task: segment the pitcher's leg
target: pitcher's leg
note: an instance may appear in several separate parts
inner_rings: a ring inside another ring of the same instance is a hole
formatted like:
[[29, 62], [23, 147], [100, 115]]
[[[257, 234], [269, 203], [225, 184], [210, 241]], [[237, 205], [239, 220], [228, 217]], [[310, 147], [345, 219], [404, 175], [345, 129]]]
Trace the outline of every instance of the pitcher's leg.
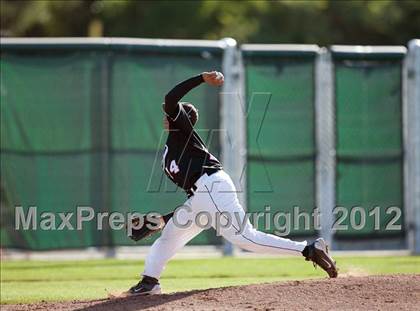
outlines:
[[221, 227], [220, 232], [222, 236], [232, 243], [243, 249], [250, 251], [259, 253], [282, 254], [302, 255], [303, 250], [308, 243], [305, 241], [301, 242], [279, 237], [275, 235], [269, 234], [256, 230], [252, 225], [249, 220], [243, 221], [245, 213], [238, 212], [241, 218], [240, 223], [237, 222], [236, 217], [232, 221], [232, 227], [224, 229]]
[[[217, 187], [213, 187], [213, 191], [208, 186], [204, 186], [207, 191], [200, 193], [200, 204], [207, 207], [208, 211], [212, 214], [218, 213], [221, 218], [225, 217], [230, 217], [231, 225], [226, 227], [222, 225], [215, 229], [225, 238], [232, 243], [244, 249], [255, 252], [277, 254], [283, 253], [298, 255], [303, 255], [301, 253], [307, 244], [307, 241], [299, 242], [290, 240], [256, 230], [251, 224], [249, 220], [244, 221], [245, 213], [242, 207], [239, 203], [236, 196], [235, 190], [229, 181], [226, 182], [222, 181], [223, 184]], [[205, 195], [207, 195], [207, 204], [202, 203], [206, 200]], [[225, 190], [232, 190], [230, 193]], [[224, 189], [223, 193], [219, 189]], [[217, 225], [214, 221], [212, 225]]]
[[153, 244], [150, 249], [145, 261], [145, 267], [143, 275], [159, 279], [164, 268], [169, 259], [170, 259], [183, 247], [192, 239], [203, 230], [192, 222], [190, 228], [181, 228], [175, 224], [172, 217], [168, 222], [163, 230], [161, 235]]

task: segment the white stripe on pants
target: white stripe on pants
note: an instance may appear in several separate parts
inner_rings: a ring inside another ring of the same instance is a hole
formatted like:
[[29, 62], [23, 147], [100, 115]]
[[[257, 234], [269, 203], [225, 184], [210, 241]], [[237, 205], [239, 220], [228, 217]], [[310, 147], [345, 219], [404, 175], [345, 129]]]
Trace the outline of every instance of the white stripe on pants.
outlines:
[[[205, 174], [196, 182], [197, 188], [195, 194], [184, 203], [184, 207], [175, 212], [173, 218], [169, 220], [162, 232], [161, 237], [156, 240], [153, 244], [146, 259], [143, 275], [159, 278], [168, 260], [174, 256], [178, 251], [203, 230], [195, 221], [198, 214], [208, 213], [211, 217], [211, 226], [217, 230], [226, 239], [240, 248], [254, 252], [272, 254], [288, 254], [301, 255], [301, 252], [307, 244], [306, 241], [298, 242], [283, 238], [256, 230], [252, 225], [248, 218], [244, 223], [245, 213], [237, 198], [235, 186], [229, 176], [224, 171], [220, 171], [209, 176]], [[227, 215], [230, 215], [231, 222], [231, 226], [224, 226], [227, 222]], [[185, 228], [175, 224], [185, 224], [189, 221], [189, 226]], [[222, 224], [217, 226], [217, 213]]]

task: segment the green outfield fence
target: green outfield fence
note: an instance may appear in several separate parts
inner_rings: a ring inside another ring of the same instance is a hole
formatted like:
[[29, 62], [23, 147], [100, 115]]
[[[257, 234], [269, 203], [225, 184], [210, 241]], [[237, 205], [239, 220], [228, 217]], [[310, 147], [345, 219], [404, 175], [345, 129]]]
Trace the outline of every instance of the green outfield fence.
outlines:
[[[247, 176], [248, 190], [247, 195], [249, 212], [264, 211], [266, 205], [270, 204], [271, 212], [283, 212], [293, 214], [293, 206], [299, 206], [301, 212], [312, 213], [316, 203], [315, 165], [316, 153], [315, 130], [315, 63], [319, 46], [307, 46], [291, 45], [287, 47], [275, 45], [265, 46], [248, 44], [242, 47], [245, 69], [247, 108], [247, 139], [248, 151]], [[305, 229], [302, 217], [298, 228], [291, 228], [290, 233], [295, 236], [312, 236], [316, 234], [312, 220]]]
[[[224, 70], [226, 83], [220, 93], [215, 88], [201, 87], [186, 97], [200, 109], [200, 128], [212, 151], [219, 157], [239, 190], [239, 200], [249, 212], [266, 211], [291, 213], [298, 206], [300, 212], [313, 212], [317, 206], [321, 212], [319, 229], [311, 219], [306, 229], [303, 217], [299, 218], [299, 227], [290, 229], [291, 236], [297, 238], [325, 237], [336, 249], [374, 249], [407, 248], [420, 253], [420, 98], [420, 49], [418, 40], [413, 40], [407, 53], [406, 47], [379, 47], [333, 46], [328, 49], [312, 45], [273, 45], [247, 44], [238, 48], [234, 40], [206, 41], [138, 39], [21, 39], [1, 41], [1, 234], [1, 247], [37, 250], [107, 246], [133, 245], [122, 230], [111, 230], [106, 226], [98, 232], [95, 221], [80, 231], [15, 230], [15, 206], [21, 206], [26, 210], [36, 205], [39, 212], [75, 212], [77, 206], [90, 206], [101, 212], [170, 211], [185, 200], [185, 195], [166, 181], [159, 167], [163, 143], [161, 103], [164, 95], [176, 82], [208, 69]], [[198, 236], [191, 244], [223, 244], [211, 230]], [[386, 213], [392, 205], [402, 210], [394, 225], [402, 225], [399, 230], [384, 230], [397, 212]], [[338, 222], [349, 229], [342, 231], [330, 228]], [[379, 205], [378, 219], [368, 215]], [[365, 227], [357, 228], [363, 217], [367, 218]], [[229, 253], [233, 249], [225, 243], [225, 251]], [[335, 206], [340, 206], [342, 212], [336, 213]], [[272, 223], [268, 232], [275, 231]]]
[[[336, 204], [345, 207], [349, 214], [352, 206], [361, 206], [367, 215], [375, 206], [379, 206], [379, 230], [375, 230], [374, 217], [366, 217], [366, 226], [359, 230], [355, 229], [337, 232], [336, 238], [349, 238], [379, 236], [383, 237], [404, 235], [404, 230], [384, 230], [395, 216], [395, 225], [402, 225], [404, 220], [404, 213], [398, 218], [395, 212], [387, 212], [387, 208], [394, 206], [403, 207], [403, 155], [403, 93], [402, 89], [403, 69], [403, 61], [407, 50], [403, 47], [385, 51], [355, 51], [344, 47], [331, 47], [334, 69], [334, 93], [336, 124], [336, 149], [337, 153], [336, 180]], [[361, 214], [357, 212], [355, 216], [356, 224], [360, 222]], [[350, 217], [342, 223], [349, 226]]]
[[[96, 211], [109, 212], [169, 212], [184, 201], [185, 196], [164, 180], [160, 168], [161, 150], [165, 142], [162, 127], [162, 104], [164, 95], [178, 81], [209, 68], [221, 69], [223, 46], [218, 42], [190, 42], [177, 46], [178, 42], [145, 40], [83, 40], [78, 40], [2, 43], [1, 52], [1, 181], [3, 202], [2, 207], [2, 246], [29, 249], [75, 248], [93, 246], [132, 245], [124, 230], [111, 230], [105, 225], [102, 231], [96, 231], [96, 223], [91, 223], [80, 231], [30, 231], [14, 230], [14, 206], [19, 205], [26, 210], [31, 206], [38, 206], [38, 216], [43, 212], [75, 212], [77, 206], [92, 206]], [[203, 128], [218, 128], [218, 94], [216, 89], [199, 88], [185, 98], [196, 104], [201, 113], [200, 124]], [[216, 244], [220, 242], [212, 232], [204, 232], [192, 242], [198, 244]], [[217, 156], [220, 151], [218, 137], [214, 136], [211, 143], [212, 150]]]

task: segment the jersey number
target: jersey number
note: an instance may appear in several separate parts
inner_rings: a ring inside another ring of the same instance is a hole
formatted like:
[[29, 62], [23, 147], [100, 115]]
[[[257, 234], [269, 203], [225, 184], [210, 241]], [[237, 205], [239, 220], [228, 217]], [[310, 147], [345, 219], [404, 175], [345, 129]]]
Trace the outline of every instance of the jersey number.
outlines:
[[170, 163], [170, 169], [169, 167], [170, 172], [175, 174], [179, 172], [180, 170], [178, 166], [175, 161], [176, 160], [172, 160]]

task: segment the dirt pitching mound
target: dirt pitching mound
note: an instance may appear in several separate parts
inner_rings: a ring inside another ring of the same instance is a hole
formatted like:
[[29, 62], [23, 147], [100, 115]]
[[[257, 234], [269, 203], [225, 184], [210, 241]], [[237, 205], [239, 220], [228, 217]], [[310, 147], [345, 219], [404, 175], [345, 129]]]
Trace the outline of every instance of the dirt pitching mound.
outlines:
[[183, 292], [145, 297], [132, 297], [109, 300], [79, 301], [52, 303], [41, 303], [26, 305], [3, 305], [1, 310], [128, 310], [132, 311], [145, 309], [150, 310], [397, 310], [414, 310], [419, 307], [420, 295], [420, 275], [386, 275], [388, 276], [342, 277], [334, 279], [311, 280], [240, 286]]

